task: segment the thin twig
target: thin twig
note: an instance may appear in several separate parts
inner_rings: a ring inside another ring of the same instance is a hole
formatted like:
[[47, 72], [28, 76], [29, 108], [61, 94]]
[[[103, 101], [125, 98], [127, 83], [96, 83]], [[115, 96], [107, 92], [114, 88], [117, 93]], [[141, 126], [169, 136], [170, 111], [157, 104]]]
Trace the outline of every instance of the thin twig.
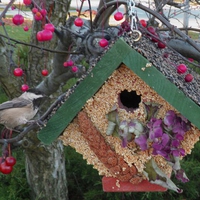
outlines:
[[27, 43], [20, 41], [14, 39], [2, 34], [0, 34], [0, 36], [8, 39], [10, 38], [10, 40], [18, 44], [21, 44], [35, 48], [44, 50], [45, 51], [51, 52], [51, 53], [66, 54], [80, 54], [80, 52], [63, 51], [54, 50], [43, 47], [42, 47], [28, 43]]
[[0, 16], [0, 22], [2, 18], [4, 18], [6, 13], [11, 6], [15, 1], [16, 0], [11, 0], [4, 9], [1, 13]]
[[88, 0], [88, 4], [90, 13], [90, 28], [92, 34], [93, 32], [93, 28], [92, 15], [92, 11], [91, 4], [90, 0]]

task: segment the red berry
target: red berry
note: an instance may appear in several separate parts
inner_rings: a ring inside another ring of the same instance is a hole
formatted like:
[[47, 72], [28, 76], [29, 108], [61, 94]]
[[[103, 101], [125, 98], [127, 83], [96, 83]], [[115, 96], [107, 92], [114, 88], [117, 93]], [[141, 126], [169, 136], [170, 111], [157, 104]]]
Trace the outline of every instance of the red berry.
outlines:
[[49, 31], [54, 32], [55, 29], [53, 24], [49, 23], [47, 24], [45, 24], [44, 29], [47, 30], [51, 30]]
[[74, 64], [75, 63], [71, 60], [67, 61], [67, 63], [68, 66], [73, 66]]
[[77, 66], [73, 66], [72, 68], [72, 72], [77, 72], [78, 71], [78, 67]]
[[42, 37], [43, 41], [48, 41], [52, 39], [53, 35], [53, 33], [49, 30], [43, 30], [42, 33]]
[[163, 56], [164, 58], [168, 58], [169, 57], [169, 53], [168, 52], [164, 52]]
[[83, 24], [83, 20], [81, 18], [77, 17], [74, 21], [74, 24], [79, 27], [81, 27]]
[[26, 84], [24, 84], [21, 86], [21, 90], [24, 92], [28, 90], [29, 88], [30, 87]]
[[64, 67], [68, 67], [68, 63], [66, 62], [64, 62], [63, 65]]
[[36, 37], [38, 41], [43, 41], [42, 35], [42, 31], [38, 31], [40, 32], [37, 32]]
[[29, 5], [33, 2], [30, 0], [23, 0], [23, 2], [25, 5]]
[[185, 81], [187, 82], [191, 82], [193, 79], [193, 75], [191, 74], [187, 74], [185, 77]]
[[104, 38], [99, 41], [99, 45], [104, 48], [104, 47], [108, 46], [108, 41]]
[[16, 163], [16, 159], [14, 157], [10, 156], [11, 157], [7, 157], [5, 161], [6, 163], [6, 165], [10, 166], [14, 166]]
[[177, 66], [177, 73], [182, 74], [184, 74], [187, 70], [187, 66], [185, 64], [181, 64]]
[[38, 9], [37, 8], [33, 8], [32, 11], [35, 15], [38, 11]]
[[20, 14], [16, 14], [12, 19], [13, 23], [18, 26], [19, 25], [21, 25], [24, 21], [24, 17]]
[[16, 67], [18, 68], [15, 68], [13, 72], [14, 76], [17, 76], [18, 77], [23, 75], [23, 71], [20, 67]]
[[49, 30], [41, 30], [43, 31], [39, 31], [36, 36], [38, 41], [42, 41], [40, 42], [44, 41], [48, 41], [52, 39], [53, 35], [53, 33]]
[[35, 13], [34, 18], [36, 21], [39, 21], [43, 19], [43, 16], [42, 15], [39, 11]]
[[45, 17], [47, 14], [47, 10], [45, 9], [41, 9], [40, 12], [42, 15], [43, 16]]
[[4, 162], [0, 164], [0, 171], [4, 174], [10, 174], [12, 171], [13, 170], [12, 166], [9, 166], [5, 163], [7, 162]]
[[28, 31], [29, 29], [28, 25], [27, 27], [26, 25], [23, 29], [25, 30], [23, 31]]
[[63, 63], [64, 68], [65, 67], [72, 66], [74, 65], [74, 62], [71, 60], [69, 60]]
[[166, 47], [165, 43], [161, 42], [158, 42], [158, 48], [162, 49]]
[[120, 12], [116, 12], [114, 15], [114, 19], [117, 21], [119, 21], [123, 19], [123, 14]]
[[48, 74], [48, 70], [47, 69], [43, 69], [41, 73], [43, 76], [47, 76]]
[[191, 62], [194, 62], [194, 59], [193, 58], [189, 58], [187, 59]]
[[149, 26], [148, 28], [147, 26], [147, 30], [152, 34], [155, 35], [156, 34], [156, 30], [155, 29], [153, 26]]
[[147, 27], [147, 23], [146, 20], [143, 19], [139, 21], [140, 23], [143, 27]]

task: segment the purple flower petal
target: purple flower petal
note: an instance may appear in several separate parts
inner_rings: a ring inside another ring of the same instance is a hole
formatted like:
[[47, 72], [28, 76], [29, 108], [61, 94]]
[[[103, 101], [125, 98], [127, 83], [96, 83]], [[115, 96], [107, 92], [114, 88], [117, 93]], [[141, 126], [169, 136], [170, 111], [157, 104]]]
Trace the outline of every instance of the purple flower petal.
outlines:
[[175, 139], [176, 140], [172, 140], [171, 145], [171, 146], [176, 148], [180, 145], [180, 141]]
[[182, 141], [184, 138], [185, 137], [181, 134], [176, 134], [175, 138], [180, 141]]
[[189, 180], [185, 173], [183, 169], [180, 169], [176, 171], [176, 178], [184, 183], [188, 182]]
[[123, 137], [122, 140], [122, 147], [125, 148], [126, 147], [128, 142], [126, 137]]
[[135, 138], [135, 143], [139, 145], [142, 151], [143, 150], [147, 150], [148, 146], [147, 148], [147, 137], [145, 135], [141, 135], [137, 138]]
[[162, 124], [162, 120], [160, 119], [156, 119], [154, 123], [153, 122], [153, 127], [160, 127]]
[[169, 157], [168, 156], [166, 152], [162, 150], [158, 150], [157, 153], [159, 155], [163, 156], [165, 158]]
[[153, 146], [153, 149], [157, 150], [155, 151], [163, 149], [163, 146], [159, 143], [153, 143], [152, 148]]
[[162, 137], [163, 133], [163, 129], [160, 127], [155, 127], [157, 128], [153, 129], [155, 138]]
[[179, 155], [179, 150], [177, 149], [173, 150], [172, 151], [172, 155], [176, 157], [179, 157], [180, 153]]
[[179, 148], [179, 152], [181, 156], [185, 156], [185, 150], [183, 148]]
[[174, 123], [174, 119], [175, 121], [176, 116], [174, 112], [175, 111], [169, 110], [166, 114], [164, 118], [164, 124], [168, 126], [172, 126]]
[[170, 139], [169, 135], [164, 133], [162, 136], [162, 146], [165, 147], [168, 143], [170, 140]]

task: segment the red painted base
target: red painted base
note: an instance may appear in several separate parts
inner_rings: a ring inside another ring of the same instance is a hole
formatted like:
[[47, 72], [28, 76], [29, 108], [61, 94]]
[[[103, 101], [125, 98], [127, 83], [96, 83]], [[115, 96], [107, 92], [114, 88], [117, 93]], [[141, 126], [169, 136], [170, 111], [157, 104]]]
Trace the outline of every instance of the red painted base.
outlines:
[[122, 182], [117, 179], [118, 178], [107, 177], [103, 177], [102, 179], [103, 191], [106, 192], [162, 192], [167, 191], [167, 189], [160, 186], [156, 184], [153, 184], [146, 180], [143, 180], [141, 183], [137, 184], [134, 185], [129, 182]]

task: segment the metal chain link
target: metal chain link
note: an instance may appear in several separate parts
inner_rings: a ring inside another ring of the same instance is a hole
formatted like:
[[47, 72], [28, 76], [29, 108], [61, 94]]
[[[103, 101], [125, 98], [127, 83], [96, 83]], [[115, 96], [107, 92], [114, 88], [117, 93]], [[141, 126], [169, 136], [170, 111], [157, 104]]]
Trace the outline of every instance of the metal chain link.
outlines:
[[128, 13], [130, 20], [131, 30], [132, 30], [136, 29], [137, 31], [136, 17], [135, 4], [134, 0], [127, 0], [128, 12]]
[[138, 29], [136, 21], [136, 14], [135, 5], [135, 1], [133, 0], [127, 0], [128, 14], [128, 15], [130, 19], [130, 27], [132, 32], [137, 34], [138, 35], [134, 41], [138, 41], [140, 40], [142, 35], [140, 31]]

